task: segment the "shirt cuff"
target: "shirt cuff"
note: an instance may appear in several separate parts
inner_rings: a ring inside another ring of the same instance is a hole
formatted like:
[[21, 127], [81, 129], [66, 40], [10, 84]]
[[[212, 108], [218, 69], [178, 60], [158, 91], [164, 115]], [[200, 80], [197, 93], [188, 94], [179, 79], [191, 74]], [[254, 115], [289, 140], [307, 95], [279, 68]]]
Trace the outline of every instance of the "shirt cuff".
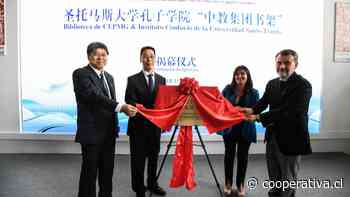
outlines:
[[126, 104], [121, 102], [117, 104], [119, 105], [116, 106], [115, 112], [118, 112], [116, 113], [121, 112], [121, 109], [123, 105], [124, 105]]

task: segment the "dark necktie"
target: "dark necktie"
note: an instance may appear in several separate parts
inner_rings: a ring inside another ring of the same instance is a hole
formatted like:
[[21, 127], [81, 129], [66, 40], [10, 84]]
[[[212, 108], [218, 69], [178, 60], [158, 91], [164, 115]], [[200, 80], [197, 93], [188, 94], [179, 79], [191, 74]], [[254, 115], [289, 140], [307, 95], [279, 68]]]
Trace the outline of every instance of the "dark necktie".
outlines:
[[148, 79], [149, 91], [151, 93], [153, 93], [154, 87], [153, 78], [153, 74], [149, 74], [147, 75]]
[[111, 95], [109, 89], [108, 91], [108, 86], [105, 79], [104, 80], [104, 76], [103, 72], [101, 72], [100, 77], [100, 79], [103, 85], [105, 92], [107, 93], [109, 98], [111, 98]]

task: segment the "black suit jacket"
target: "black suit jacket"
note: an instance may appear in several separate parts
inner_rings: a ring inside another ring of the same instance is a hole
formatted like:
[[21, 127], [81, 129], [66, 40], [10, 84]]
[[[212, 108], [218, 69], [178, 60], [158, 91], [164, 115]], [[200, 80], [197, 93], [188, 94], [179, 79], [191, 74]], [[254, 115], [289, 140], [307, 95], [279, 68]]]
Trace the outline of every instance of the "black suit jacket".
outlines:
[[[166, 85], [166, 79], [162, 76], [156, 73], [155, 74], [155, 88], [152, 94], [149, 91], [146, 79], [143, 72], [140, 72], [127, 78], [127, 86], [125, 96], [125, 102], [134, 106], [137, 104], [141, 104], [145, 107], [150, 109], [154, 108], [154, 104], [155, 100], [158, 90], [159, 85]], [[134, 117], [130, 118], [129, 117], [127, 134], [129, 135], [133, 133], [134, 131], [138, 130], [142, 130], [145, 124], [152, 124], [148, 120], [138, 114]]]
[[105, 77], [108, 83], [112, 99], [109, 98], [98, 75], [96, 73], [90, 66], [86, 66], [73, 71], [73, 81], [77, 107], [77, 131], [75, 141], [84, 144], [94, 144], [103, 143], [107, 139], [115, 139], [119, 132], [118, 119], [116, 115], [115, 109], [118, 104], [115, 97], [115, 89], [113, 76], [104, 71]]
[[[257, 104], [253, 109], [255, 114], [260, 114], [260, 120], [264, 127], [266, 127], [265, 139], [268, 140], [274, 132], [280, 151], [286, 155], [303, 155], [312, 153], [308, 128], [308, 112], [309, 104], [312, 93], [312, 86], [307, 80], [300, 75], [293, 73], [288, 79], [286, 83], [286, 88], [281, 93], [280, 88], [281, 81], [277, 78], [268, 82], [263, 97], [259, 100]], [[267, 107], [269, 105], [269, 112], [262, 113]]]

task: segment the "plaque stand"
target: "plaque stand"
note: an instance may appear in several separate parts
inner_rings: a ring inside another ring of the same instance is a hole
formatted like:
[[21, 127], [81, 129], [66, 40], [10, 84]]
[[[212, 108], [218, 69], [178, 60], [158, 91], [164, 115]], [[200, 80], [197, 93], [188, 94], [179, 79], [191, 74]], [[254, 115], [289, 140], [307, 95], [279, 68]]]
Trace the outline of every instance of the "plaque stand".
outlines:
[[[159, 169], [156, 176], [156, 182], [157, 182], [159, 178], [170, 149], [173, 145], [174, 138], [179, 126], [194, 126], [195, 129], [197, 134], [200, 141], [200, 145], [195, 144], [194, 146], [198, 146], [202, 147], [209, 165], [210, 169], [215, 181], [218, 190], [220, 195], [220, 197], [223, 197], [223, 193], [219, 183], [213, 167], [208, 154], [207, 151], [206, 147], [203, 140], [198, 128], [198, 125], [203, 125], [202, 121], [192, 100], [192, 97], [190, 96], [185, 105], [184, 111], [182, 112], [180, 116], [176, 122], [172, 135], [168, 144], [166, 152], [163, 158]], [[150, 191], [150, 193], [149, 197], [152, 197], [152, 191]]]

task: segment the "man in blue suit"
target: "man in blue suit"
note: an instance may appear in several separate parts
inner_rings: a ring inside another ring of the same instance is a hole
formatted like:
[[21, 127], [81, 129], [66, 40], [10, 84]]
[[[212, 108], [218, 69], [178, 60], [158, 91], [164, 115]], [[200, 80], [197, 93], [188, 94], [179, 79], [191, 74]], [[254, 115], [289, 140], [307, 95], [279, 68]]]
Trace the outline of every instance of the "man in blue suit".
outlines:
[[104, 70], [107, 60], [109, 52], [105, 44], [98, 42], [93, 42], [87, 46], [87, 54], [89, 62], [87, 66], [78, 69], [73, 72], [73, 79], [74, 89], [77, 105], [77, 131], [75, 141], [81, 144], [82, 156], [82, 164], [80, 177], [78, 197], [96, 197], [96, 180], [98, 175], [99, 190], [98, 197], [112, 197], [112, 181], [114, 164], [115, 146], [115, 142], [119, 132], [118, 119], [116, 112], [123, 112], [131, 117], [136, 114], [137, 109], [130, 105], [116, 102], [114, 78]]

